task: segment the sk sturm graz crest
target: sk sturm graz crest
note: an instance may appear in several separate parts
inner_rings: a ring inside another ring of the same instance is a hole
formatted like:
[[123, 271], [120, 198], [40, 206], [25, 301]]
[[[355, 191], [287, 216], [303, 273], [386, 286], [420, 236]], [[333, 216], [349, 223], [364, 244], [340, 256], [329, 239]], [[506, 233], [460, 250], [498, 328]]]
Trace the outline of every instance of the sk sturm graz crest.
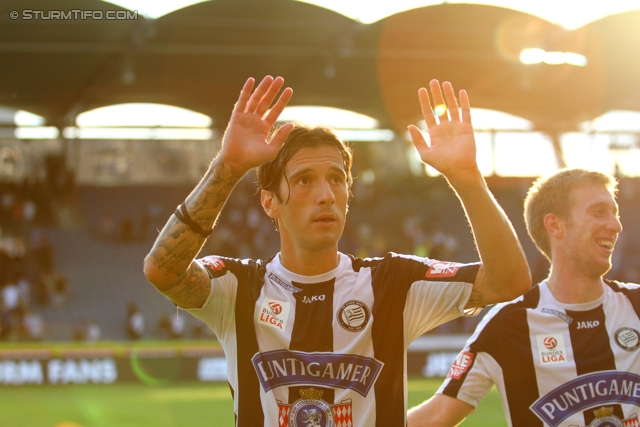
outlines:
[[340, 309], [338, 313], [338, 322], [342, 328], [350, 332], [358, 332], [364, 329], [368, 323], [370, 318], [370, 312], [368, 307], [362, 301], [352, 300], [345, 303]]
[[631, 352], [636, 351], [640, 346], [640, 332], [632, 328], [625, 327], [618, 329], [615, 333], [615, 341], [618, 346], [622, 349]]
[[[611, 407], [603, 407], [593, 411], [593, 412], [596, 417], [589, 425], [583, 427], [636, 427], [640, 426], [640, 421], [639, 423], [636, 413], [629, 418], [622, 420], [613, 415], [614, 409]], [[577, 426], [570, 426], [573, 427], [579, 427]]]
[[278, 402], [279, 411], [278, 418], [278, 423], [279, 427], [347, 427], [353, 425], [351, 399], [347, 399], [338, 404], [330, 404], [322, 399], [323, 391], [311, 387], [299, 391], [301, 397], [291, 404], [284, 404]]

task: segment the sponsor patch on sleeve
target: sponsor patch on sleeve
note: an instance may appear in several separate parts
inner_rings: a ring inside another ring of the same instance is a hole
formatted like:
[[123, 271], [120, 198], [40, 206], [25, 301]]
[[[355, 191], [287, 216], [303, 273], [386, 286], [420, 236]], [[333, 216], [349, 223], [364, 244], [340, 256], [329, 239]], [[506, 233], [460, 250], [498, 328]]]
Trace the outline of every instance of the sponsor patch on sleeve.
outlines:
[[463, 264], [453, 262], [449, 262], [437, 261], [430, 266], [425, 275], [425, 277], [430, 278], [434, 278], [451, 277], [455, 276], [459, 269]]
[[471, 352], [463, 351], [458, 354], [447, 376], [447, 378], [458, 380], [466, 373], [469, 368], [472, 364], [474, 355]]
[[214, 271], [219, 271], [226, 267], [225, 266], [224, 262], [220, 257], [216, 256], [208, 256], [206, 257], [201, 259], [202, 264], [210, 268]]

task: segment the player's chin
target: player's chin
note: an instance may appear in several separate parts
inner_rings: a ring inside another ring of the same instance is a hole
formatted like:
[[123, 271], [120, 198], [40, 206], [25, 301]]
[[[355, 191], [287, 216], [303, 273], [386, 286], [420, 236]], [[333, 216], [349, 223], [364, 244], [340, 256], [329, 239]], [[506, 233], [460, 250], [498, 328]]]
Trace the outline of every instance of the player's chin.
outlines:
[[594, 262], [592, 263], [591, 267], [593, 270], [594, 275], [603, 276], [607, 274], [612, 268], [612, 263], [610, 259], [601, 259]]
[[341, 234], [344, 228], [344, 223], [340, 221], [335, 220], [333, 221], [315, 221], [312, 223], [311, 232], [319, 236], [327, 236], [338, 235], [338, 239]]
[[312, 246], [316, 248], [316, 250], [321, 250], [330, 248], [336, 245], [340, 239], [342, 234], [342, 229], [338, 230], [327, 230], [317, 231], [313, 235], [312, 240], [313, 238]]

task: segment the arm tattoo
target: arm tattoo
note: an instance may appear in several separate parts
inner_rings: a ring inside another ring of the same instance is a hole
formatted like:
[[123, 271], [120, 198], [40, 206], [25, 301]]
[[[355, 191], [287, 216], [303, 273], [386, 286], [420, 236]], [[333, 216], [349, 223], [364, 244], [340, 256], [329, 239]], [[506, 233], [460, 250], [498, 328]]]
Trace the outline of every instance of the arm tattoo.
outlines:
[[188, 199], [189, 204], [188, 206], [190, 214], [194, 220], [205, 229], [209, 228], [212, 226], [234, 187], [237, 182], [242, 178], [243, 175], [230, 166], [216, 160], [212, 164], [207, 174], [200, 184]]
[[[155, 269], [156, 277], [161, 277], [153, 284], [161, 291], [174, 300], [191, 306], [196, 301], [191, 301], [189, 295], [198, 301], [202, 298], [200, 281], [193, 286], [186, 283], [195, 276], [199, 277], [203, 274], [193, 267], [192, 263], [204, 244], [205, 239], [197, 233], [192, 232], [189, 227], [171, 216], [159, 235], [148, 257], [148, 261], [152, 264]], [[238, 181], [244, 175], [219, 159], [214, 159], [207, 173], [188, 197], [185, 204], [192, 219], [201, 226], [204, 230], [212, 228], [229, 195]]]
[[179, 306], [186, 309], [193, 308], [201, 308], [209, 295], [211, 283], [207, 272], [197, 268], [192, 264], [187, 270], [183, 276], [181, 281], [172, 287], [164, 290], [164, 294]]
[[[198, 242], [188, 236], [189, 230], [175, 230], [178, 226], [174, 228], [174, 232], [164, 238], [162, 233], [159, 237], [152, 253], [154, 255], [153, 260], [155, 267], [166, 270], [173, 271], [177, 268], [180, 270], [178, 266], [186, 261], [190, 262], [189, 257], [193, 258], [193, 252], [199, 250], [199, 246]], [[185, 265], [182, 269], [186, 268]]]

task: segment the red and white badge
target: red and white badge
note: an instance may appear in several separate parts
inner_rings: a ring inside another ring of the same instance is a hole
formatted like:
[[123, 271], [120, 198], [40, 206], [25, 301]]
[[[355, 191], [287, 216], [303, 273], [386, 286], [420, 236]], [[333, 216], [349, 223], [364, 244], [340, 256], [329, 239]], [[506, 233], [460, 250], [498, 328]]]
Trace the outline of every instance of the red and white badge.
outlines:
[[258, 317], [258, 323], [265, 325], [284, 331], [288, 320], [290, 308], [290, 303], [285, 301], [281, 301], [265, 298], [262, 303]]
[[429, 267], [424, 277], [430, 278], [451, 277], [455, 276], [458, 270], [463, 264], [452, 262], [447, 262], [437, 261]]
[[544, 335], [536, 335], [537, 348], [540, 364], [543, 365], [562, 363], [567, 363], [567, 354], [565, 346], [564, 338], [562, 334], [546, 334]]
[[220, 257], [216, 256], [208, 256], [202, 259], [201, 260], [202, 264], [211, 268], [212, 270], [217, 271], [221, 270], [226, 267], [223, 261]]
[[453, 363], [451, 368], [447, 376], [447, 378], [458, 380], [465, 374], [472, 364], [474, 355], [471, 352], [463, 351], [458, 355]]

